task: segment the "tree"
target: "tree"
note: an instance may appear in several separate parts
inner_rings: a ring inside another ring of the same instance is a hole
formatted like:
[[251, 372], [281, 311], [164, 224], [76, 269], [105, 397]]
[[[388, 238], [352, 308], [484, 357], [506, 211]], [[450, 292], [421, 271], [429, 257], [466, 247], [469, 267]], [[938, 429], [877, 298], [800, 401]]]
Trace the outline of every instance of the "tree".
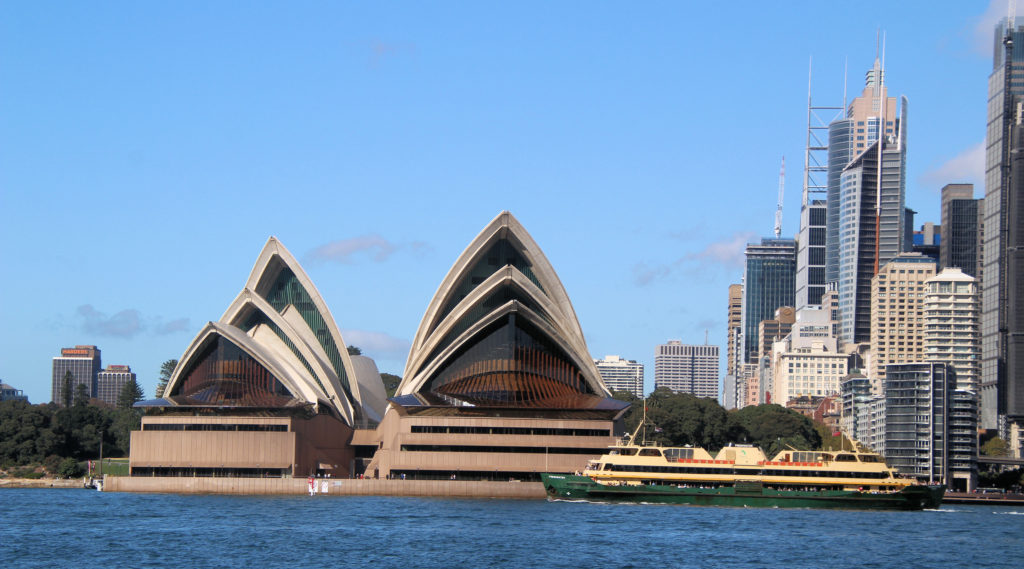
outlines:
[[166, 387], [178, 363], [178, 359], [170, 359], [163, 362], [159, 371], [158, 382], [155, 393], [156, 398], [162, 398]]
[[389, 373], [382, 373], [381, 376], [388, 398], [393, 397], [401, 381], [402, 377]]
[[80, 463], [73, 458], [66, 458], [59, 463], [55, 474], [60, 478], [64, 478], [66, 479], [79, 477], [84, 473]]
[[74, 406], [78, 407], [81, 406], [85, 406], [89, 404], [90, 395], [84, 383], [80, 383], [75, 386], [74, 395]]
[[348, 355], [362, 355], [362, 350], [358, 347], [351, 345], [347, 346]]
[[[727, 413], [715, 400], [703, 399], [687, 393], [675, 393], [666, 388], [659, 388], [645, 400], [635, 398], [625, 418], [625, 425], [629, 433], [634, 432], [644, 416], [644, 404], [648, 407], [646, 428], [642, 435], [644, 439], [668, 446], [696, 445], [711, 450], [718, 449], [728, 444], [736, 434], [731, 432]], [[620, 391], [619, 398], [623, 397]]]
[[130, 442], [131, 432], [140, 430], [141, 426], [141, 412], [136, 409], [118, 409], [113, 412], [113, 420], [108, 431], [113, 440], [113, 447], [106, 447], [104, 454], [107, 456], [115, 456], [120, 455], [127, 456], [130, 450]]
[[854, 449], [853, 443], [840, 432], [837, 432], [820, 423], [815, 423], [815, 427], [822, 441], [821, 450], [833, 450]]
[[117, 408], [122, 409], [130, 409], [136, 403], [144, 398], [143, 392], [137, 381], [134, 378], [122, 387], [117, 400]]
[[62, 403], [65, 408], [71, 407], [73, 400], [74, 393], [73, 391], [74, 387], [73, 376], [70, 370], [67, 370], [64, 375], [62, 380], [63, 384], [62, 387]]
[[784, 449], [790, 447], [800, 450], [815, 450], [821, 448], [822, 439], [811, 420], [804, 415], [776, 404], [765, 404], [754, 406], [750, 406], [731, 413], [730, 418], [747, 433], [747, 440], [738, 442], [748, 442], [762, 448], [769, 458]]
[[54, 432], [54, 405], [32, 405], [22, 400], [0, 402], [0, 467], [18, 466], [42, 462], [49, 456], [57, 454], [62, 444], [60, 437]]
[[1008, 448], [1006, 442], [1002, 438], [995, 436], [983, 444], [979, 450], [980, 454], [985, 456], [1000, 457], [1006, 456]]

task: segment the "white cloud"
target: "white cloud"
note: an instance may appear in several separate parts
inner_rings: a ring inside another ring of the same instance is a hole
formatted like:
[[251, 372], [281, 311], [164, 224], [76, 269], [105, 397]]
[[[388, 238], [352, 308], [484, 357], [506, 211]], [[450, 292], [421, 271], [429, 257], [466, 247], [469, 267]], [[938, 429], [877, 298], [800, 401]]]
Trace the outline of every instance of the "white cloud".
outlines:
[[79, 326], [82, 332], [93, 335], [125, 338], [130, 339], [144, 332], [160, 336], [188, 331], [191, 327], [189, 318], [179, 318], [166, 321], [160, 317], [145, 317], [138, 309], [124, 309], [110, 316], [98, 310], [91, 303], [77, 307], [75, 315], [79, 321]]
[[709, 244], [705, 249], [697, 253], [690, 255], [686, 258], [707, 263], [721, 265], [727, 268], [738, 268], [744, 266], [746, 244], [757, 236], [754, 232], [743, 231], [735, 233], [726, 239]]
[[924, 173], [922, 179], [924, 183], [935, 188], [936, 190], [947, 184], [954, 183], [972, 183], [977, 187], [984, 189], [985, 148], [984, 142], [980, 142], [948, 160], [939, 166]]
[[315, 248], [306, 256], [306, 260], [311, 263], [322, 262], [335, 262], [345, 264], [353, 264], [359, 256], [368, 256], [371, 261], [380, 263], [386, 261], [396, 252], [404, 249], [408, 249], [414, 252], [421, 252], [429, 248], [424, 242], [414, 242], [405, 244], [392, 242], [378, 234], [368, 234], [352, 238], [333, 241]]
[[174, 320], [159, 323], [155, 328], [155, 333], [158, 335], [166, 335], [191, 330], [191, 325], [188, 318], [179, 318]]
[[125, 309], [109, 317], [104, 313], [97, 311], [90, 303], [77, 307], [77, 314], [82, 320], [82, 330], [87, 333], [96, 335], [129, 338], [133, 337], [143, 330], [144, 326], [139, 311], [135, 309]]
[[756, 237], [755, 232], [741, 231], [723, 239], [709, 244], [703, 250], [688, 254], [667, 265], [650, 266], [642, 263], [633, 266], [634, 278], [634, 283], [639, 286], [645, 286], [653, 282], [670, 276], [677, 271], [697, 272], [715, 267], [729, 269], [741, 268], [744, 264], [746, 244]]
[[972, 29], [972, 46], [975, 51], [984, 55], [990, 55], [993, 48], [993, 44], [995, 28], [999, 21], [1008, 16], [1008, 0], [990, 0], [989, 4], [984, 12], [978, 16]]
[[370, 234], [352, 238], [333, 241], [320, 246], [313, 250], [308, 256], [312, 261], [332, 261], [350, 265], [353, 261], [353, 256], [359, 253], [368, 253], [376, 263], [384, 261], [399, 247], [377, 234]]

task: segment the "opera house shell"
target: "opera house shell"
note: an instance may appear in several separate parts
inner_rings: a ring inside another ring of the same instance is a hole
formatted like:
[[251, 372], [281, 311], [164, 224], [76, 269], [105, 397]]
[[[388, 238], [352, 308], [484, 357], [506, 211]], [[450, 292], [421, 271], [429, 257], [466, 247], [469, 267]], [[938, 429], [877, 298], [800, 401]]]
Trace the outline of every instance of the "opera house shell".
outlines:
[[376, 433], [378, 448], [365, 473], [373, 477], [431, 479], [536, 480], [541, 471], [577, 471], [615, 440], [616, 426], [628, 404], [612, 399], [586, 347], [580, 325], [564, 288], [539, 247], [511, 213], [503, 211], [468, 246], [445, 277], [429, 305], [413, 340], [402, 380]]
[[351, 439], [354, 429], [375, 427], [380, 421], [386, 406], [383, 383], [371, 359], [350, 355], [327, 305], [295, 259], [276, 238], [269, 238], [244, 287], [219, 320], [203, 327], [182, 355], [164, 391], [164, 398], [138, 404], [147, 409], [140, 431], [132, 432], [130, 465], [133, 476], [305, 476], [314, 473], [345, 477], [356, 473]]

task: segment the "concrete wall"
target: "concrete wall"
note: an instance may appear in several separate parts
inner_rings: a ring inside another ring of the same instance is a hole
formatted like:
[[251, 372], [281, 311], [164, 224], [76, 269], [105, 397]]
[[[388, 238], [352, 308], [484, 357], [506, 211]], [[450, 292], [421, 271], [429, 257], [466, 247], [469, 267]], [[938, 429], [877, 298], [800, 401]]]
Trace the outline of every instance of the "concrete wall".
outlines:
[[[590, 459], [596, 458], [608, 447], [616, 442], [615, 436], [589, 436], [411, 433], [412, 426], [455, 427], [508, 427], [582, 429], [604, 429], [614, 433], [613, 421], [604, 420], [530, 419], [494, 416], [472, 417], [420, 415], [415, 416], [403, 415], [392, 407], [376, 431], [382, 446], [375, 455], [366, 472], [367, 476], [385, 477], [394, 470], [429, 470], [445, 472], [484, 471], [517, 473], [526, 472], [571, 472], [582, 470]], [[439, 445], [525, 448], [529, 450], [540, 448], [584, 448], [598, 451], [593, 454], [564, 454], [541, 452], [488, 452], [402, 451], [402, 445]]]
[[[163, 415], [142, 417], [143, 430], [131, 432], [130, 455], [131, 467], [228, 468], [291, 468], [296, 476], [311, 474], [321, 467], [339, 478], [348, 478], [354, 454], [350, 444], [352, 429], [332, 416], [320, 415], [307, 419], [294, 419], [286, 417], [263, 417]], [[264, 431], [165, 431], [148, 429], [159, 424], [238, 425], [278, 425], [287, 428], [286, 432]]]
[[[540, 482], [510, 482], [427, 480], [321, 479], [316, 482], [321, 486], [326, 482], [328, 486], [327, 496], [353, 496], [360, 495], [486, 498], [545, 499], [545, 492]], [[125, 492], [267, 495], [308, 495], [308, 483], [306, 478], [198, 478], [176, 477], [115, 477], [107, 476], [104, 483], [104, 491]], [[326, 497], [323, 493], [315, 497]]]
[[295, 454], [295, 432], [220, 432], [198, 431], [133, 431], [131, 435], [130, 458], [132, 468], [147, 466], [226, 468], [291, 468]]

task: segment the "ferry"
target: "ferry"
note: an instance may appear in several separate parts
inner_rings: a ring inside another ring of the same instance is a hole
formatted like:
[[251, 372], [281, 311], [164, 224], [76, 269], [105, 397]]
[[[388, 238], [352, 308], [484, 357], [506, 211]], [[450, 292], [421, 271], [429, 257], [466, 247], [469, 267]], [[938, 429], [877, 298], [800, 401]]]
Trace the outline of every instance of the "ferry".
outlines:
[[782, 450], [770, 461], [759, 448], [747, 445], [731, 446], [721, 449], [715, 457], [700, 447], [666, 447], [633, 443], [635, 432], [596, 460], [591, 460], [583, 471], [574, 475], [543, 472], [541, 476], [549, 500], [571, 500], [702, 505], [715, 506], [916, 510], [939, 508], [945, 491], [945, 486], [918, 484], [915, 480], [901, 477], [876, 453], [851, 450], [829, 451]]

